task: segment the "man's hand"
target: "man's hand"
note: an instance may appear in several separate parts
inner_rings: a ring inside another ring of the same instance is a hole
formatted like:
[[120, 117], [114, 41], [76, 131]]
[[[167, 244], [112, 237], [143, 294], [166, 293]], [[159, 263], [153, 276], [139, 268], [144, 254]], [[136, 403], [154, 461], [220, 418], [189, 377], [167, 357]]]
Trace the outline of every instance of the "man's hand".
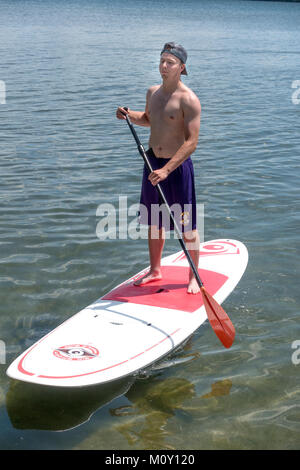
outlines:
[[148, 178], [152, 185], [154, 186], [156, 185], [167, 178], [169, 174], [169, 172], [163, 168], [155, 170], [152, 172], [151, 172]]
[[126, 115], [129, 114], [129, 110], [128, 109], [126, 110], [122, 107], [118, 107], [116, 112], [116, 116], [118, 119], [122, 119], [125, 120], [126, 119]]
[[116, 117], [121, 120], [125, 120], [127, 115], [133, 123], [142, 126], [149, 127], [150, 123], [146, 112], [135, 111], [128, 108], [125, 109], [124, 107], [118, 107], [116, 113]]

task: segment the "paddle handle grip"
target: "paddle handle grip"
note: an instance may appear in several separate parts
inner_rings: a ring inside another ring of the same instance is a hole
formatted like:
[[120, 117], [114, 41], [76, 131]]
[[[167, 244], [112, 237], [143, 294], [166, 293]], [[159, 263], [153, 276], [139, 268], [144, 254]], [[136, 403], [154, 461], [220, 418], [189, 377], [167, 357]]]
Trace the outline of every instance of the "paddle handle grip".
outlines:
[[[179, 242], [187, 258], [191, 268], [200, 287], [203, 287], [203, 283], [201, 279], [189, 252], [187, 249], [176, 221], [172, 213], [168, 203], [162, 190], [160, 184], [158, 184], [155, 186], [162, 200], [166, 207], [170, 217], [174, 225], [175, 231], [179, 239]], [[138, 150], [143, 159], [148, 170], [151, 173], [153, 170], [146, 153], [144, 148], [140, 141], [127, 113], [125, 116], [127, 123], [136, 142]], [[128, 107], [124, 107], [125, 110], [128, 111]]]

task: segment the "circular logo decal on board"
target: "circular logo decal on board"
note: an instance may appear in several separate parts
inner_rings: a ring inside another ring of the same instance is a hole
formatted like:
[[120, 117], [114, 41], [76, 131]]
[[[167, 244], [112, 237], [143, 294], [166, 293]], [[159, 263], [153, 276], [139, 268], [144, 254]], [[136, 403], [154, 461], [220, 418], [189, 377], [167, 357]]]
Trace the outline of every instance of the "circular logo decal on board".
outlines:
[[89, 360], [99, 356], [99, 352], [97, 348], [89, 345], [77, 344], [73, 344], [71, 345], [67, 345], [56, 348], [53, 352], [54, 356], [58, 358], [67, 360], [78, 361]]

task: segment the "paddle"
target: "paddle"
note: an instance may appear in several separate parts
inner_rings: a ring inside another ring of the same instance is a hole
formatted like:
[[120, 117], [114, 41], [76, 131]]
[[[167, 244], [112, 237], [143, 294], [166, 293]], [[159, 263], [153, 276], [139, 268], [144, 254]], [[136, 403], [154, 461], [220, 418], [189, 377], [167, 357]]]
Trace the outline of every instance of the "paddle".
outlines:
[[[221, 342], [226, 348], [231, 347], [235, 336], [235, 329], [229, 317], [223, 309], [209, 293], [205, 288], [189, 252], [182, 238], [182, 235], [171, 211], [160, 185], [158, 183], [156, 187], [174, 225], [174, 228], [179, 239], [180, 244], [182, 248], [199, 285], [208, 319], [214, 331]], [[150, 174], [153, 170], [146, 154], [145, 150], [138, 137], [128, 115], [124, 114], [125, 118], [137, 145], [138, 150], [144, 161]], [[124, 107], [127, 112], [128, 108]]]

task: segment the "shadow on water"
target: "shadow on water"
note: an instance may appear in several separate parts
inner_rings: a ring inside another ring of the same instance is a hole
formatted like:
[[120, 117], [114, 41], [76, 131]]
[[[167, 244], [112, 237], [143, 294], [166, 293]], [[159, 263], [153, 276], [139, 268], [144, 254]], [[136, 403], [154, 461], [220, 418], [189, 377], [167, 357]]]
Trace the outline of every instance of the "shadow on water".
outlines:
[[116, 382], [87, 387], [74, 388], [64, 387], [53, 387], [31, 384], [18, 381], [12, 379], [6, 398], [6, 404], [9, 417], [14, 428], [19, 429], [29, 429], [55, 431], [63, 431], [72, 429], [88, 421], [95, 412], [115, 399], [125, 394], [132, 385], [134, 378], [130, 379], [127, 378]]

